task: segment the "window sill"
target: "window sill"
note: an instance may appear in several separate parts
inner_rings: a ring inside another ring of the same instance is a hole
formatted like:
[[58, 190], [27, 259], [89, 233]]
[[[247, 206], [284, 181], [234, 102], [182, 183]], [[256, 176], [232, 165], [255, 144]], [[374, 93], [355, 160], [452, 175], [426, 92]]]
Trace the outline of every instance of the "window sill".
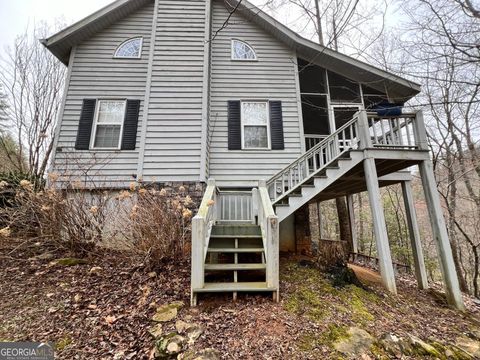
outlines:
[[252, 63], [258, 62], [258, 59], [235, 59], [231, 58], [231, 61], [234, 62], [241, 62], [245, 63], [254, 62]]

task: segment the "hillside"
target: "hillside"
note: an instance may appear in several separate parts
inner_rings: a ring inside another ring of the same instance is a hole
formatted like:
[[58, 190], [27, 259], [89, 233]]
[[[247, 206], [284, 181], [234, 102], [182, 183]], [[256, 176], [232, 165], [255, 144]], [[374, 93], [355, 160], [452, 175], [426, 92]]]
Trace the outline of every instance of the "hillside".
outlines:
[[187, 359], [327, 359], [360, 358], [364, 359], [417, 358], [468, 359], [473, 357], [460, 348], [479, 354], [480, 326], [479, 309], [466, 297], [468, 312], [462, 313], [449, 309], [438, 290], [417, 291], [413, 279], [405, 277], [398, 281], [399, 296], [386, 294], [378, 284], [378, 274], [362, 268], [355, 269], [363, 285], [339, 284], [334, 276], [319, 273], [308, 261], [291, 258], [281, 260], [281, 303], [273, 303], [269, 297], [244, 295], [234, 304], [228, 296], [217, 295], [202, 298], [198, 308], [189, 308], [189, 263], [166, 264], [156, 272], [146, 272], [141, 265], [132, 266], [119, 254], [97, 256], [86, 263], [76, 264], [66, 261], [54, 261], [52, 254], [28, 259], [17, 258], [11, 254], [1, 257], [0, 291], [0, 340], [31, 340], [56, 342], [58, 359], [145, 359], [157, 357]]

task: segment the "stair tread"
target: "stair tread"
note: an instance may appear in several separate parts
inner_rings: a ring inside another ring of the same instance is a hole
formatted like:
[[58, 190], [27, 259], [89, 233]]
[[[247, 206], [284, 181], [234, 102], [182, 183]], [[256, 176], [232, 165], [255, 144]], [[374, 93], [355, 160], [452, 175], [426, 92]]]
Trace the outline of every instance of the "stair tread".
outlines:
[[267, 282], [226, 282], [224, 283], [205, 283], [203, 288], [194, 289], [194, 292], [213, 292], [234, 291], [276, 291], [276, 289], [267, 287]]
[[266, 268], [266, 264], [256, 263], [243, 263], [239, 264], [205, 264], [204, 267], [205, 270], [261, 270]]
[[251, 235], [253, 234], [245, 235], [228, 235], [216, 234], [212, 234], [211, 233], [210, 238], [231, 238], [235, 239], [236, 238], [240, 239], [245, 238], [262, 238], [262, 236], [260, 235]]
[[212, 247], [208, 248], [208, 252], [223, 253], [236, 253], [263, 252], [265, 248], [260, 247], [254, 248], [210, 248]]

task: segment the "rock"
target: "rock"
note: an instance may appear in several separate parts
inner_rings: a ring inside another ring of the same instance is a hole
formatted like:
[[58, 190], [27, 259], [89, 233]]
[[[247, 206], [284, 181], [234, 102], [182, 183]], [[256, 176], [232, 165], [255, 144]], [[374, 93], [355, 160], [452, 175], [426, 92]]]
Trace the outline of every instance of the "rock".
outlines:
[[184, 337], [179, 335], [175, 335], [168, 340], [167, 347], [166, 349], [168, 354], [173, 355], [177, 354], [181, 351], [182, 351], [183, 344], [185, 344], [185, 339]]
[[102, 270], [102, 268], [98, 266], [94, 266], [96, 267], [92, 267], [89, 271], [89, 274], [94, 275], [98, 275]]
[[178, 354], [181, 350], [182, 349], [180, 345], [175, 342], [172, 342], [167, 345], [167, 350], [166, 348], [167, 353], [172, 354]]
[[188, 338], [188, 344], [192, 344], [200, 337], [203, 332], [203, 330], [201, 326], [197, 324], [193, 323], [188, 323], [182, 320], [178, 320], [175, 324], [176, 331], [180, 334], [186, 334]]
[[85, 259], [73, 258], [60, 258], [62, 259], [58, 259], [53, 262], [55, 265], [66, 266], [73, 266], [86, 264], [88, 263]]
[[149, 329], [149, 333], [156, 339], [160, 338], [162, 336], [163, 332], [162, 324], [160, 323], [157, 324]]
[[333, 345], [336, 350], [344, 354], [349, 355], [356, 357], [359, 357], [370, 348], [373, 343], [374, 339], [369, 333], [362, 329], [355, 327], [350, 327], [347, 332], [348, 337], [346, 338], [337, 340]]
[[469, 338], [465, 336], [461, 336], [456, 339], [456, 347], [457, 347], [472, 356], [476, 358], [480, 358], [480, 342], [476, 340]]
[[186, 323], [186, 322], [181, 320], [177, 320], [175, 324], [176, 331], [180, 334], [185, 333], [185, 331], [193, 324]]
[[430, 344], [428, 344], [417, 337], [413, 335], [409, 334], [409, 341], [412, 348], [411, 352], [413, 352], [412, 356], [413, 355], [420, 355], [431, 356], [441, 358], [442, 354]]
[[192, 326], [187, 329], [187, 333], [188, 341], [189, 344], [192, 344], [202, 335], [203, 331], [202, 327], [201, 326], [197, 324], [193, 324]]
[[178, 309], [179, 309], [184, 306], [183, 302], [174, 302], [172, 303], [163, 305], [157, 308], [157, 312], [156, 313], [153, 317], [153, 321], [160, 322], [166, 322], [172, 320], [176, 317], [178, 313]]
[[46, 252], [36, 256], [32, 257], [27, 260], [32, 261], [36, 261], [41, 260], [45, 261], [46, 260], [50, 260], [54, 259], [54, 255], [51, 253]]
[[208, 348], [201, 351], [196, 354], [196, 357], [194, 357], [194, 360], [220, 360], [221, 355], [220, 352], [212, 348]]
[[395, 335], [395, 334], [388, 333], [383, 335], [379, 341], [379, 345], [382, 346], [385, 351], [391, 355], [392, 355], [399, 358], [402, 354], [404, 351], [404, 347], [402, 342], [400, 338]]
[[171, 338], [172, 338], [178, 334], [175, 333], [171, 333], [164, 335], [160, 338], [156, 340], [155, 347], [155, 358], [164, 358], [169, 357], [169, 355], [166, 351]]

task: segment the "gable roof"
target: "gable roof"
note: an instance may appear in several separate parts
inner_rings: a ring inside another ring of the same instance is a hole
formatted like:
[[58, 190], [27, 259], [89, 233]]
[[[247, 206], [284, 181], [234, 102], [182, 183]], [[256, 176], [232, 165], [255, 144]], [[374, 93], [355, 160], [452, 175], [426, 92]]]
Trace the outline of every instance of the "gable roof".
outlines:
[[[259, 26], [279, 40], [295, 50], [299, 56], [310, 62], [364, 84], [379, 91], [386, 92], [390, 98], [396, 101], [404, 102], [420, 92], [420, 85], [396, 75], [323, 46], [306, 39], [279, 22], [246, 0], [223, 1], [230, 10], [236, 9], [241, 15]], [[41, 41], [51, 52], [65, 64], [68, 64], [70, 51], [73, 46], [90, 37], [101, 30], [121, 19], [153, 0], [118, 0], [54, 35]]]
[[112, 3], [104, 7], [81, 20], [55, 34], [48, 38], [40, 40], [42, 44], [48, 48], [58, 59], [66, 65], [68, 65], [70, 52], [73, 46], [87, 39], [103, 29], [124, 18], [153, 0], [117, 0]]

